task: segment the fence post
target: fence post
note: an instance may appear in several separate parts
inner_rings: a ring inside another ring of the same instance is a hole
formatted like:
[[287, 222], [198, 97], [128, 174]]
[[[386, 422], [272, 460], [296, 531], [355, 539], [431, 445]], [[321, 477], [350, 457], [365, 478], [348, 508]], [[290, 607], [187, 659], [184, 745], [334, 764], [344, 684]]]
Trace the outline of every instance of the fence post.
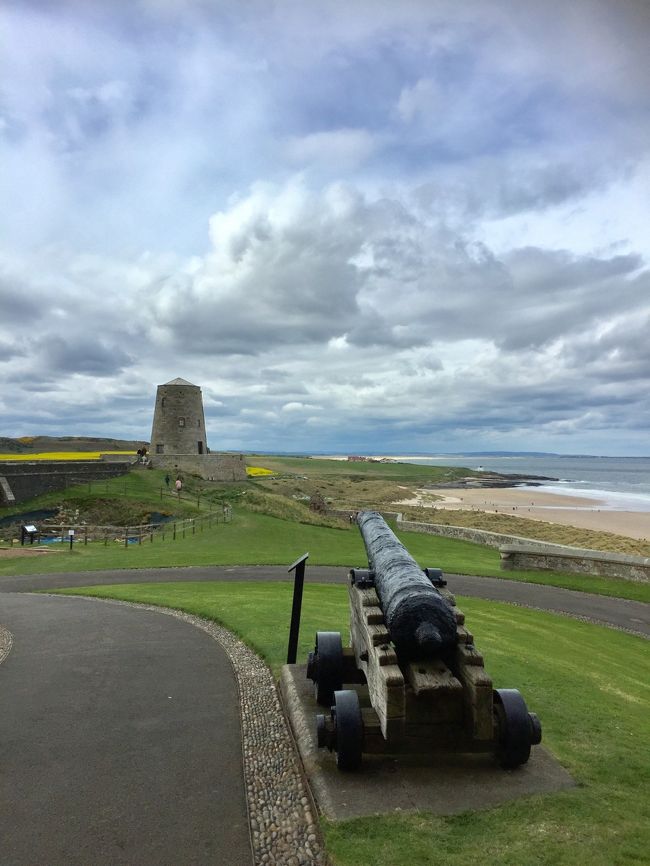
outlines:
[[129, 526], [125, 527], [125, 536], [124, 543], [125, 549], [128, 545], [128, 534]]
[[87, 546], [88, 540], [88, 535], [87, 526], [84, 526], [84, 546]]
[[175, 542], [176, 538], [176, 522], [174, 522], [173, 525], [173, 539]]

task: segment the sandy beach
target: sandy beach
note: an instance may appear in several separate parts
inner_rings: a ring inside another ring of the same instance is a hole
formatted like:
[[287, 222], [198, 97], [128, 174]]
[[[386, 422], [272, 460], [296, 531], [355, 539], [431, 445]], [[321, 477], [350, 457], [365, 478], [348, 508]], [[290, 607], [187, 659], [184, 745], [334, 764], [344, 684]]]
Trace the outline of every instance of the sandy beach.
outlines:
[[418, 490], [415, 497], [394, 504], [451, 510], [458, 509], [486, 511], [563, 525], [608, 532], [638, 539], [650, 539], [650, 512], [614, 510], [607, 507], [605, 501], [584, 497], [538, 491], [534, 488], [483, 488], [479, 489], [435, 489], [435, 495], [443, 498], [435, 501], [431, 498], [433, 490]]

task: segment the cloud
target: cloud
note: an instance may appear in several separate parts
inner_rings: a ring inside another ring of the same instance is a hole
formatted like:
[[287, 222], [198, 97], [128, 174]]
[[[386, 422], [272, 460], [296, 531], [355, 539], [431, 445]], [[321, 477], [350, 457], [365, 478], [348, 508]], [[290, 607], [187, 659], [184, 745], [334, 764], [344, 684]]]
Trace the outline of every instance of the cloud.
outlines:
[[59, 335], [50, 334], [40, 338], [38, 348], [43, 366], [50, 374], [67, 373], [104, 377], [116, 374], [133, 362], [133, 358], [119, 347], [102, 339], [83, 338], [75, 340], [69, 340]]
[[397, 111], [402, 120], [410, 122], [418, 115], [422, 115], [435, 122], [435, 114], [446, 109], [446, 101], [439, 85], [430, 78], [424, 78], [417, 81], [414, 85], [402, 88], [397, 105]]
[[329, 16], [317, 5], [137, 1], [129, 6], [99, 2], [48, 4], [27, 0], [0, 12], [7, 37], [0, 94], [0, 196], [6, 204], [0, 215], [0, 406], [7, 433], [83, 426], [85, 432], [148, 436], [155, 385], [179, 375], [203, 385], [217, 447], [346, 447], [346, 441], [418, 449], [482, 438], [520, 443], [587, 442], [593, 431], [626, 430], [626, 446], [647, 449], [648, 303], [648, 198], [650, 113], [647, 4], [580, 0], [573, 4], [418, 2], [334, 2]]
[[287, 152], [290, 160], [295, 163], [322, 164], [332, 169], [343, 171], [358, 167], [377, 149], [377, 143], [368, 131], [361, 129], [340, 129], [313, 133], [305, 136], [292, 138], [287, 145]]

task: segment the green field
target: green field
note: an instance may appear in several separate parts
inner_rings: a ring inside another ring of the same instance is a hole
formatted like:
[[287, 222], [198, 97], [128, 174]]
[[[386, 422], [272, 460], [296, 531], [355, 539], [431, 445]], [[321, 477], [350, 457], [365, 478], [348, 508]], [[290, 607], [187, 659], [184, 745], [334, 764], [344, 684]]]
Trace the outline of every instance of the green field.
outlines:
[[[650, 711], [650, 644], [645, 640], [594, 625], [506, 605], [466, 598], [458, 599], [496, 686], [520, 688], [530, 708], [539, 714], [543, 724], [544, 743], [573, 775], [577, 787], [557, 794], [529, 797], [495, 809], [443, 818], [427, 813], [361, 819], [338, 823], [322, 822], [329, 853], [338, 866], [460, 866], [470, 863], [496, 863], [514, 866], [619, 866], [648, 863], [650, 846], [650, 757], [647, 747]], [[173, 583], [88, 588], [65, 592], [172, 606], [218, 621], [243, 638], [269, 663], [276, 675], [285, 657], [292, 592], [289, 583]], [[347, 630], [348, 609], [345, 587], [308, 584], [305, 589], [299, 657], [304, 658], [316, 629]]]

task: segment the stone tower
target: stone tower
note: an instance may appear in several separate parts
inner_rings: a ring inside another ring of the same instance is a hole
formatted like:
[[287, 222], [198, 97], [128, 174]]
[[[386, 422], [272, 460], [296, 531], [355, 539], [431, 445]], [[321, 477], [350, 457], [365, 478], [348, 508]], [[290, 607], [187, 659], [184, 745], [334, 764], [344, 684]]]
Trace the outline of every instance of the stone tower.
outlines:
[[158, 386], [157, 391], [152, 431], [150, 452], [152, 457], [176, 455], [202, 455], [208, 452], [207, 445], [204, 414], [201, 388], [181, 378], [176, 378], [166, 384]]
[[208, 452], [201, 388], [181, 378], [177, 378], [157, 388], [149, 457], [149, 465], [154, 468], [163, 468], [178, 475], [186, 473], [212, 481], [246, 481], [246, 463], [242, 454]]

